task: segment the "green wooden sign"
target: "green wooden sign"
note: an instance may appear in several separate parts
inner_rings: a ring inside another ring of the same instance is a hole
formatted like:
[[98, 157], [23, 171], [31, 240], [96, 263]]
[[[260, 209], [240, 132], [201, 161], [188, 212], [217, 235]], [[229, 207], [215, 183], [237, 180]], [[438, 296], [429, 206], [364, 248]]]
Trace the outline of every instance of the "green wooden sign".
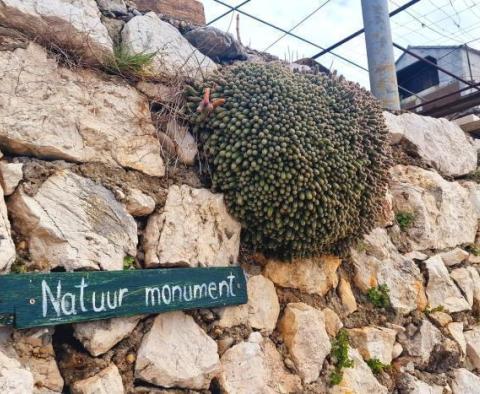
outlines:
[[240, 267], [220, 268], [185, 268], [141, 270], [38, 273], [0, 276], [0, 324], [13, 324], [18, 328], [23, 328], [89, 321], [109, 318], [187, 309], [220, 307], [231, 305], [243, 304], [247, 302], [246, 280], [243, 271]]

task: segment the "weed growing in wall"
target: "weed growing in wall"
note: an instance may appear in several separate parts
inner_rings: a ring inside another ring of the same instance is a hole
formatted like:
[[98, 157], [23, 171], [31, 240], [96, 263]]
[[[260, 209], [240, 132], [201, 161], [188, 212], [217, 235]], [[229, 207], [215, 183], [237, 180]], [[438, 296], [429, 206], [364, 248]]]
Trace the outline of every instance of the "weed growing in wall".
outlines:
[[135, 259], [131, 256], [125, 256], [123, 260], [123, 269], [126, 270], [135, 269]]
[[331, 358], [335, 365], [335, 370], [331, 373], [330, 378], [330, 385], [336, 385], [340, 383], [343, 377], [343, 368], [350, 368], [354, 366], [353, 360], [349, 358], [348, 354], [349, 344], [348, 332], [345, 329], [341, 329], [332, 343], [331, 354]]
[[388, 285], [384, 284], [377, 287], [373, 287], [367, 290], [367, 296], [368, 299], [375, 307], [380, 308], [388, 308], [391, 304], [389, 294], [389, 290]]
[[474, 255], [475, 256], [480, 256], [480, 245], [479, 245], [475, 243], [470, 243], [472, 244], [468, 244], [465, 248], [466, 251]]
[[403, 231], [407, 231], [413, 224], [415, 219], [415, 215], [413, 213], [409, 212], [402, 211], [396, 213], [395, 216], [396, 223], [398, 224], [402, 232]]
[[127, 77], [141, 78], [150, 76], [151, 74], [149, 69], [157, 53], [141, 53], [133, 54], [122, 45], [116, 45], [114, 48], [114, 53], [112, 57], [108, 58], [105, 64], [107, 71]]
[[385, 370], [389, 370], [391, 367], [391, 365], [382, 363], [378, 358], [372, 358], [366, 361], [371, 370], [374, 374], [378, 374], [384, 371]]

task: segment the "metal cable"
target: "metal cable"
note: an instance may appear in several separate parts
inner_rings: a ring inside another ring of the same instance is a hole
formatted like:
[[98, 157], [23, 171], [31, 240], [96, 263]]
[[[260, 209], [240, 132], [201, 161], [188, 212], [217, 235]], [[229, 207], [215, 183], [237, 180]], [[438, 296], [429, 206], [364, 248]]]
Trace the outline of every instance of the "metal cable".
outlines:
[[298, 27], [314, 15], [330, 2], [332, 0], [327, 0], [319, 6], [313, 11], [306, 16], [289, 30], [288, 29], [288, 33], [285, 33], [276, 40], [274, 42], [264, 49], [264, 52], [268, 51], [269, 49]]
[[[334, 44], [324, 49], [310, 58], [314, 60], [327, 53], [331, 53], [333, 54], [332, 50], [345, 43], [358, 36], [364, 32], [364, 29], [362, 28]], [[393, 11], [388, 15], [391, 17], [405, 10], [415, 4], [422, 0], [412, 0], [407, 3]]]
[[[237, 12], [257, 21], [268, 26], [280, 31], [309, 44], [313, 46], [323, 50], [325, 48], [311, 41], [288, 31], [273, 24], [255, 16], [238, 9], [237, 8]], [[365, 71], [368, 71], [368, 69], [342, 56], [335, 53], [331, 52], [331, 54], [346, 62], [359, 68]], [[213, 0], [216, 2], [223, 5], [228, 8], [232, 9], [234, 8], [220, 0]]]
[[207, 26], [212, 24], [225, 16], [237, 10], [244, 5], [250, 2], [252, 0], [246, 0], [242, 2], [242, 3], [235, 7], [213, 19], [207, 23]]

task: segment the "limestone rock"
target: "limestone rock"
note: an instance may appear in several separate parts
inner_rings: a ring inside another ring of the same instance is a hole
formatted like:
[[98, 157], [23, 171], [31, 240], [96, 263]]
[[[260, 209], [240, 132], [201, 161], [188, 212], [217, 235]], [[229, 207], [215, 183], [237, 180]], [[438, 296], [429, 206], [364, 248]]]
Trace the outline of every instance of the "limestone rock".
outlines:
[[418, 251], [412, 251], [405, 254], [404, 255], [405, 258], [407, 259], [421, 261], [427, 260], [429, 256], [426, 254], [422, 253]]
[[446, 337], [444, 337], [442, 341], [436, 344], [431, 354], [428, 364], [425, 369], [431, 372], [439, 373], [443, 373], [447, 372], [452, 369], [462, 365], [462, 360], [463, 356], [461, 351], [456, 341]]
[[155, 202], [153, 198], [144, 193], [137, 189], [131, 189], [128, 194], [126, 198], [126, 209], [129, 214], [136, 217], [139, 216], [146, 216], [150, 214], [154, 211], [155, 207]]
[[407, 314], [415, 309], [422, 310], [426, 307], [427, 303], [423, 283], [423, 278], [419, 269], [415, 263], [401, 255], [391, 241], [385, 229], [377, 228], [363, 238], [364, 247], [361, 251], [353, 249], [351, 251], [352, 260], [355, 268], [354, 282], [361, 291], [366, 293], [371, 288], [379, 285], [386, 284], [390, 291], [390, 300], [394, 309], [400, 313]]
[[115, 46], [120, 44], [121, 40], [121, 31], [126, 22], [124, 20], [111, 17], [110, 11], [105, 13], [110, 16], [101, 15], [101, 20], [103, 24], [106, 28]]
[[181, 125], [173, 119], [167, 123], [165, 133], [173, 142], [175, 146], [175, 152], [179, 160], [184, 164], [189, 165], [193, 165], [195, 161], [196, 156], [198, 152], [197, 144], [193, 136], [189, 132], [187, 127]]
[[0, 350], [0, 393], [19, 394], [29, 394], [34, 392], [34, 382], [32, 373], [26, 369], [24, 369], [16, 359], [8, 357], [8, 356]]
[[336, 287], [338, 283], [337, 269], [342, 261], [336, 256], [326, 255], [307, 259], [296, 259], [291, 262], [286, 262], [274, 260], [269, 260], [264, 270], [264, 275], [271, 279], [277, 285], [282, 287], [298, 289], [309, 294], [318, 294], [322, 296], [326, 294], [329, 290]]
[[389, 190], [387, 189], [385, 196], [379, 207], [380, 209], [379, 219], [377, 219], [376, 227], [388, 227], [393, 225], [395, 221], [395, 213], [393, 210], [393, 197]]
[[328, 393], [331, 394], [368, 393], [383, 394], [388, 394], [388, 389], [380, 384], [375, 377], [366, 363], [365, 363], [357, 349], [349, 348], [348, 355], [353, 360], [354, 366], [350, 368], [345, 368], [343, 371], [343, 379], [337, 386], [330, 387]]
[[95, 375], [89, 378], [75, 382], [72, 387], [72, 394], [124, 394], [124, 389], [121, 376], [115, 364], [111, 364], [110, 366], [104, 369]]
[[192, 317], [182, 312], [171, 312], [157, 315], [151, 329], [144, 337], [137, 355], [137, 359], [135, 367], [135, 377], [152, 384], [167, 388], [174, 387], [200, 390], [208, 388], [211, 380], [219, 370], [220, 366], [216, 342], [207, 335], [195, 322]]
[[454, 269], [450, 274], [450, 275], [461, 290], [471, 308], [474, 305], [480, 305], [480, 276], [477, 270], [473, 266]]
[[476, 369], [480, 369], [480, 326], [478, 325], [471, 330], [465, 331], [464, 335], [466, 343], [466, 353], [469, 359], [472, 364]]
[[63, 391], [64, 382], [56, 362], [52, 341], [53, 329], [37, 328], [39, 329], [21, 330], [14, 330], [11, 339], [11, 343], [15, 349], [18, 358], [22, 363], [32, 373], [35, 389], [34, 394], [55, 393], [59, 393]]
[[0, 183], [3, 188], [5, 196], [10, 196], [15, 190], [19, 183], [23, 177], [23, 170], [22, 172], [23, 164], [21, 163], [12, 163], [0, 162]]
[[11, 229], [10, 222], [8, 217], [7, 208], [4, 199], [3, 190], [0, 185], [0, 273], [9, 271], [10, 267], [15, 260], [16, 256], [16, 251], [15, 246], [11, 237]]
[[280, 313], [280, 307], [274, 285], [270, 280], [260, 275], [258, 275], [251, 278], [248, 283], [248, 296], [249, 300], [248, 305], [248, 320], [250, 327], [271, 332], [275, 328], [279, 313]]
[[9, 209], [15, 226], [19, 232], [28, 238], [30, 254], [33, 262], [48, 263], [51, 268], [62, 266], [69, 271], [80, 269], [88, 269], [119, 270], [123, 269], [123, 260], [126, 255], [136, 256], [137, 230], [135, 221], [115, 199], [110, 191], [89, 179], [81, 177], [67, 170], [63, 170], [49, 177], [40, 187], [35, 196], [29, 196], [20, 187], [10, 199]]
[[0, 51], [0, 78], [2, 82], [2, 93], [0, 97], [0, 146], [18, 155], [27, 155], [49, 160], [58, 159], [76, 162], [98, 162], [117, 167], [121, 166], [134, 169], [153, 176], [163, 176], [165, 172], [163, 161], [160, 155], [160, 147], [151, 118], [148, 101], [145, 97], [127, 84], [119, 84], [100, 77], [93, 72], [86, 69], [71, 70], [58, 65], [54, 59], [47, 57], [47, 51], [32, 42], [26, 49], [18, 49], [12, 52]]
[[396, 331], [392, 329], [381, 327], [366, 326], [359, 328], [353, 328], [348, 330], [351, 345], [357, 349], [365, 360], [376, 358], [385, 364], [390, 364], [392, 360], [393, 348], [396, 337]]
[[169, 189], [163, 212], [154, 214], [149, 218], [145, 233], [145, 263], [147, 267], [166, 266], [187, 266], [191, 267], [204, 266], [225, 266], [236, 263], [239, 251], [241, 225], [228, 214], [222, 194], [214, 194], [205, 189], [195, 189], [185, 185], [179, 186], [173, 185]]
[[[249, 325], [249, 308], [248, 304], [243, 304], [241, 305], [228, 307], [219, 309], [217, 312], [220, 318], [217, 323], [219, 327], [225, 328], [229, 328], [240, 325]], [[250, 279], [247, 283], [248, 303], [252, 303], [252, 298], [249, 291], [249, 287]], [[278, 298], [277, 301], [278, 304]]]
[[324, 360], [331, 350], [331, 343], [326, 331], [324, 317], [322, 312], [304, 303], [289, 303], [285, 309], [284, 315], [279, 324], [279, 330], [290, 354], [298, 370], [301, 377], [305, 384], [313, 382], [317, 380], [323, 365]]
[[453, 380], [451, 386], [453, 394], [459, 394], [476, 393], [480, 386], [480, 377], [471, 372], [464, 368], [460, 368], [453, 371]]
[[468, 303], [463, 296], [450, 277], [448, 271], [439, 255], [430, 258], [424, 263], [428, 272], [428, 281], [426, 291], [430, 307], [434, 308], [442, 306], [448, 311], [452, 313], [471, 309]]
[[325, 324], [325, 328], [327, 333], [330, 337], [335, 337], [340, 329], [344, 326], [341, 320], [337, 314], [331, 309], [327, 307], [322, 310], [324, 317]]
[[480, 218], [480, 186], [478, 183], [471, 181], [462, 181], [461, 183], [463, 187], [464, 187], [469, 191], [470, 195], [470, 200], [474, 208], [477, 215], [477, 218]]
[[476, 255], [472, 253], [470, 255], [469, 253], [468, 259], [467, 261], [472, 264], [480, 264], [480, 255]]
[[124, 0], [97, 0], [98, 6], [101, 10], [111, 12], [115, 14], [127, 14], [127, 8], [125, 3]]
[[222, 370], [219, 376], [219, 383], [224, 394], [251, 394], [256, 393], [277, 394], [301, 392], [301, 386], [299, 377], [289, 373], [284, 366], [281, 356], [276, 349], [274, 344], [268, 339], [258, 338], [257, 333], [252, 333], [247, 341], [242, 342], [227, 350], [221, 358]]
[[384, 111], [384, 115], [392, 143], [404, 143], [408, 144], [408, 149], [413, 151], [420, 156], [423, 161], [432, 166], [444, 175], [453, 177], [464, 175], [474, 170], [477, 165], [477, 154], [476, 149], [469, 138], [459, 126], [443, 118], [434, 118], [408, 113], [402, 114], [397, 116]]
[[444, 312], [440, 311], [436, 311], [429, 314], [429, 318], [435, 322], [442, 327], [443, 327], [452, 322], [452, 317], [448, 314]]
[[203, 3], [197, 0], [184, 0], [180, 1], [176, 0], [132, 0], [140, 11], [153, 11], [177, 20], [185, 21], [197, 25], [202, 25], [206, 24]]
[[338, 287], [338, 291], [342, 304], [343, 309], [346, 315], [349, 315], [357, 310], [357, 303], [350, 285], [349, 281], [345, 278], [341, 276]]
[[457, 182], [449, 182], [442, 178], [438, 173], [422, 169], [418, 167], [397, 165], [390, 170], [392, 178], [391, 187], [395, 212], [407, 212], [415, 214], [412, 225], [401, 234], [407, 236], [406, 243], [407, 247], [414, 250], [441, 249], [452, 247], [465, 243], [470, 243], [474, 242], [477, 226], [477, 216], [474, 208], [470, 200], [469, 192]]
[[465, 337], [463, 333], [463, 322], [452, 322], [447, 325], [447, 327], [448, 331], [458, 344], [464, 355], [465, 353], [466, 355], [466, 342]]
[[95, 0], [83, 0], [79, 2], [75, 0], [3, 0], [0, 4], [0, 23], [19, 30], [33, 37], [37, 40], [48, 43], [53, 42], [61, 48], [68, 52], [73, 52], [85, 62], [92, 63], [102, 63], [106, 57], [111, 56], [113, 52], [111, 39], [105, 26], [101, 23], [99, 10]]
[[442, 334], [435, 326], [426, 319], [425, 318], [415, 333], [409, 338], [405, 340], [400, 335], [399, 338], [400, 342], [411, 357], [418, 358], [421, 363], [427, 363], [434, 348], [437, 343], [441, 343], [442, 339]]
[[207, 74], [214, 71], [217, 67], [213, 61], [202, 54], [187, 41], [176, 28], [166, 22], [163, 21], [153, 12], [146, 13], [148, 14], [136, 16], [129, 21], [122, 30], [122, 41], [126, 48], [132, 53], [156, 53], [153, 59], [152, 67], [152, 71], [156, 74], [167, 76], [177, 76], [194, 78], [198, 79]]
[[181, 97], [181, 92], [178, 92], [175, 87], [166, 85], [161, 83], [152, 82], [144, 81], [140, 81], [134, 86], [149, 98], [149, 99], [158, 103], [173, 103]]
[[109, 350], [132, 332], [140, 320], [140, 316], [132, 316], [134, 317], [120, 318], [115, 318], [97, 321], [73, 324], [74, 332], [74, 336], [79, 340], [92, 356], [98, 356], [109, 351]]
[[396, 342], [393, 347], [392, 356], [392, 360], [394, 360], [400, 356], [403, 352], [403, 347], [400, 343]]
[[455, 248], [450, 251], [441, 253], [439, 255], [446, 266], [453, 266], [459, 264], [467, 259], [469, 255], [469, 253], [464, 250], [460, 248]]
[[232, 34], [211, 26], [206, 26], [191, 30], [185, 34], [185, 38], [204, 55], [217, 61], [246, 60], [246, 54], [241, 44], [234, 38]]
[[268, 279], [261, 275], [257, 275], [249, 278], [247, 283], [248, 303], [243, 305], [224, 308], [219, 312], [220, 315], [219, 326], [224, 327], [230, 327], [241, 324], [248, 324], [250, 327], [268, 332], [272, 332], [275, 328], [280, 311], [280, 307], [277, 295], [273, 283]]
[[433, 384], [429, 384], [420, 380], [413, 376], [407, 373], [403, 373], [399, 378], [399, 382], [400, 393], [417, 394], [443, 394], [444, 388], [440, 386]]

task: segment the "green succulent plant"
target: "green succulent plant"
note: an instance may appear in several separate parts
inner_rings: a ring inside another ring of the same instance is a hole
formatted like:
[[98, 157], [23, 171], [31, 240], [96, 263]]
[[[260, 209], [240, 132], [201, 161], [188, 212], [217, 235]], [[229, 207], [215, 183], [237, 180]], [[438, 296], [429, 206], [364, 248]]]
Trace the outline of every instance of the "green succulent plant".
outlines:
[[341, 251], [372, 229], [386, 191], [389, 152], [386, 140], [387, 131], [379, 104], [367, 91], [358, 85], [339, 78], [294, 73], [279, 65], [244, 63], [229, 68], [205, 81], [202, 85], [190, 86], [186, 89], [190, 118], [204, 156], [209, 165], [212, 189], [223, 193], [229, 212], [243, 224], [243, 240], [254, 249], [284, 259], [313, 256], [321, 253]]

